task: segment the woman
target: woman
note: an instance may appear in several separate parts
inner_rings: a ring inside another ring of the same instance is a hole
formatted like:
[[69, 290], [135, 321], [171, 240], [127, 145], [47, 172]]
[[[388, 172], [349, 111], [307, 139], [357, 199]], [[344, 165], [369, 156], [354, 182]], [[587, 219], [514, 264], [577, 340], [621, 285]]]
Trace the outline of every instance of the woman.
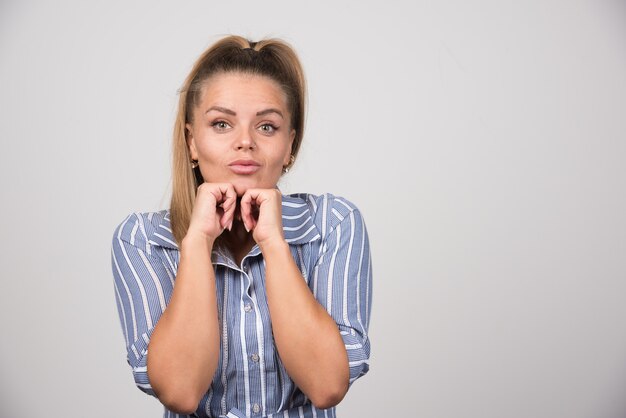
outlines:
[[347, 200], [329, 195], [282, 195], [276, 186], [280, 178], [293, 165], [302, 142], [305, 106], [305, 84], [302, 68], [293, 50], [281, 40], [265, 40], [257, 43], [232, 35], [217, 42], [199, 57], [181, 90], [174, 135], [173, 188], [170, 211], [131, 214], [117, 228], [113, 237], [112, 260], [118, 309], [126, 341], [128, 359], [138, 388], [159, 399], [165, 407], [165, 417], [188, 416], [333, 417], [350, 384], [368, 371], [369, 342], [367, 333], [371, 301], [371, 269], [368, 238], [360, 211]]

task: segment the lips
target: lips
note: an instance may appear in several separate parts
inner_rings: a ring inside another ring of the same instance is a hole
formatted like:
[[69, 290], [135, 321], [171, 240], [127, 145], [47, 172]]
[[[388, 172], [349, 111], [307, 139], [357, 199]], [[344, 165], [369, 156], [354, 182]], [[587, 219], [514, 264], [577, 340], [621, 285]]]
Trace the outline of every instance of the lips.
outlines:
[[253, 160], [237, 160], [232, 162], [227, 166], [236, 174], [243, 175], [247, 175], [252, 174], [256, 172], [260, 169], [260, 164]]

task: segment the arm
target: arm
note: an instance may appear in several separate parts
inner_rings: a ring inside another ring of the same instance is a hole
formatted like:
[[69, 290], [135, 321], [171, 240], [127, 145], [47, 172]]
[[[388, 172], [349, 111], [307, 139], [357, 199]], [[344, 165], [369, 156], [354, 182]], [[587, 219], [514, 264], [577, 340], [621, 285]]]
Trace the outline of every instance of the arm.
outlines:
[[232, 221], [235, 207], [236, 195], [231, 185], [210, 184], [205, 183], [198, 188], [191, 221], [186, 235], [181, 244], [179, 265], [172, 297], [168, 306], [156, 326], [151, 338], [147, 364], [147, 372], [154, 391], [164, 405], [173, 412], [188, 414], [195, 411], [202, 396], [209, 388], [219, 359], [220, 341], [215, 282], [215, 274], [210, 258], [214, 241]]
[[147, 363], [148, 376], [152, 387], [159, 400], [170, 410], [178, 413], [189, 414], [196, 410], [200, 399], [209, 387], [218, 362], [220, 338], [218, 328], [215, 276], [210, 258], [212, 243], [200, 236], [187, 235], [181, 244], [180, 261], [173, 293], [169, 304], [155, 328], [150, 341]]
[[[135, 215], [131, 215], [115, 232], [112, 247], [112, 262], [119, 315], [125, 333], [128, 358], [136, 384], [143, 392], [156, 397], [171, 411], [184, 414], [195, 411], [202, 393], [208, 388], [216, 366], [219, 353], [219, 335], [217, 331], [216, 295], [214, 275], [210, 260], [210, 242], [189, 237], [183, 240], [177, 277], [173, 290], [170, 275], [161, 261], [147, 251], [146, 238]], [[130, 230], [137, 231], [130, 239]]]
[[266, 288], [275, 342], [282, 361], [289, 374], [296, 384], [309, 398], [317, 408], [324, 409], [337, 405], [346, 394], [349, 384], [349, 370], [347, 354], [337, 326], [332, 318], [313, 296], [292, 257], [285, 240], [265, 243], [261, 248], [266, 261]]
[[[322, 254], [314, 269], [314, 277], [319, 289], [333, 289], [330, 294], [318, 291], [314, 296], [301, 274], [282, 235], [281, 202], [279, 193], [274, 191], [249, 191], [250, 196], [242, 197], [242, 212], [243, 218], [262, 251], [266, 262], [266, 288], [276, 346], [287, 371], [298, 386], [318, 408], [327, 408], [336, 405], [344, 396], [350, 383], [367, 371], [367, 360], [369, 356], [369, 344], [367, 340], [367, 326], [371, 285], [369, 263], [369, 248], [363, 223], [358, 212], [352, 212], [325, 238], [326, 253]], [[248, 214], [251, 201], [260, 208], [258, 222]]]
[[[180, 413], [194, 412], [202, 395], [209, 387], [218, 361], [220, 340], [218, 328], [214, 270], [210, 258], [214, 238], [231, 222], [234, 209], [235, 195], [231, 187], [220, 185], [203, 185], [199, 189], [189, 230], [180, 247], [180, 260], [174, 286], [171, 273], [167, 270], [159, 258], [152, 255], [141, 220], [135, 215], [131, 215], [117, 228], [112, 245], [112, 262], [119, 315], [125, 333], [128, 358], [136, 384], [143, 391], [158, 398], [169, 410]], [[216, 202], [221, 202], [223, 208], [217, 213]]]

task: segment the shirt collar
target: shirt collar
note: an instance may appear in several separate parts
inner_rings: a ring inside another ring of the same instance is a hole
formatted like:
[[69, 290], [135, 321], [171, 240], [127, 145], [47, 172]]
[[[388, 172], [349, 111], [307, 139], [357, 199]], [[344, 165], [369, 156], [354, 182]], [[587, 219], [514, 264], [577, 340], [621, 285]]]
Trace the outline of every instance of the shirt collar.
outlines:
[[[282, 214], [283, 232], [286, 242], [291, 245], [300, 245], [311, 242], [321, 238], [319, 231], [314, 222], [312, 213], [309, 205], [302, 195], [282, 195]], [[173, 236], [170, 221], [170, 211], [166, 210], [162, 219], [157, 225], [153, 233], [148, 237], [150, 244], [172, 249], [179, 249]], [[258, 247], [255, 246], [252, 252], [255, 253]]]

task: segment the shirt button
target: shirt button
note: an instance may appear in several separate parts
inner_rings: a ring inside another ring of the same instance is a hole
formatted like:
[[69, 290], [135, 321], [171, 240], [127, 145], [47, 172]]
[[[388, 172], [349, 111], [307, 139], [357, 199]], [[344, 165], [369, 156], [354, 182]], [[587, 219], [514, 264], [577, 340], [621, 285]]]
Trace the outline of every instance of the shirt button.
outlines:
[[260, 412], [260, 407], [257, 403], [253, 404], [252, 409], [252, 410], [255, 414]]
[[252, 310], [252, 306], [248, 303], [246, 303], [244, 307], [245, 312], [250, 312]]
[[251, 360], [254, 362], [258, 362], [259, 360], [260, 359], [258, 354], [255, 353], [251, 355]]

